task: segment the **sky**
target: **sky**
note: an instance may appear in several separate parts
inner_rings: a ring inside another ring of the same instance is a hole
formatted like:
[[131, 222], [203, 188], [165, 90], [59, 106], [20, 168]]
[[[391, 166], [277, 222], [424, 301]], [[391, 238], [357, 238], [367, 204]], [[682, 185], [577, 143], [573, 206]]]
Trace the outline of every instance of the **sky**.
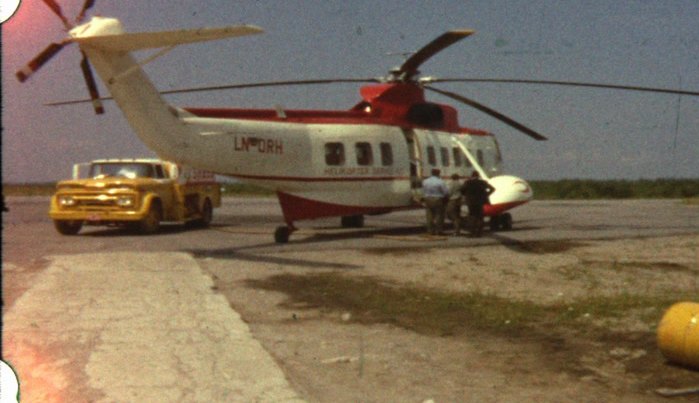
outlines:
[[[699, 2], [695, 0], [656, 1], [652, 0], [480, 0], [476, 1], [318, 0], [235, 1], [227, 0], [97, 0], [89, 14], [119, 18], [129, 32], [253, 24], [266, 29], [263, 35], [181, 46], [145, 67], [159, 90], [276, 80], [379, 77], [404, 61], [398, 53], [416, 50], [447, 30], [469, 28], [477, 33], [443, 51], [421, 66], [424, 76], [558, 80], [699, 90]], [[436, 94], [427, 94], [430, 100], [457, 106], [461, 125], [488, 130], [496, 135], [503, 153], [506, 172], [531, 180], [575, 178], [608, 179], [699, 178], [699, 97], [532, 85], [443, 83], [434, 86], [466, 95], [546, 135], [550, 140], [538, 143], [495, 119]], [[57, 107], [45, 106], [50, 102], [87, 98], [87, 91], [79, 68], [80, 54], [76, 45], [68, 46], [23, 85], [16, 80], [15, 73], [51, 42], [60, 41], [67, 34], [60, 20], [40, 0], [23, 0], [17, 13], [2, 26], [2, 183], [52, 182], [70, 177], [72, 164], [99, 158], [156, 156], [138, 140], [114, 103], [106, 102], [106, 115], [95, 115], [90, 104]], [[357, 84], [332, 85], [226, 91], [168, 96], [167, 101], [178, 106], [269, 108], [280, 105], [288, 109], [349, 109], [360, 100]], [[84, 0], [57, 0], [69, 20], [78, 14]], [[103, 83], [99, 83], [101, 95], [108, 95]], [[152, 51], [137, 54], [140, 59], [148, 57]]]

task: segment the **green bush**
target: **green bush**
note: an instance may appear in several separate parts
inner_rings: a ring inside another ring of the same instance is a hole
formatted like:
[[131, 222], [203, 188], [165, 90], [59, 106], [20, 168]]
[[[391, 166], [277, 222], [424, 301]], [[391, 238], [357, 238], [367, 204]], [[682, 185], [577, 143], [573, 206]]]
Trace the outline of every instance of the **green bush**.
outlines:
[[650, 180], [646, 179], [634, 180], [600, 180], [566, 179], [553, 181], [540, 181], [535, 180], [530, 182], [537, 199], [612, 199], [667, 198], [692, 198], [699, 197], [699, 179], [660, 179]]

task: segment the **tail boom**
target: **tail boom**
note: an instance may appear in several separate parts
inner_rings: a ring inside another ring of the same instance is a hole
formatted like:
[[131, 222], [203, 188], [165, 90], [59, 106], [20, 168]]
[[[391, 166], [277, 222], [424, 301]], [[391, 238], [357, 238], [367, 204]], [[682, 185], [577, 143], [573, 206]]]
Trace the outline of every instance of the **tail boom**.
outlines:
[[94, 17], [90, 21], [71, 30], [69, 41], [77, 43], [90, 61], [129, 123], [141, 140], [161, 157], [186, 164], [192, 163], [191, 157], [197, 154], [193, 148], [200, 147], [199, 142], [193, 141], [198, 133], [191, 125], [186, 125], [175, 108], [167, 104], [157, 89], [130, 52], [141, 49], [166, 47], [171, 48], [177, 45], [261, 33], [261, 29], [254, 26], [247, 26], [139, 33], [125, 33], [119, 21], [112, 18]]

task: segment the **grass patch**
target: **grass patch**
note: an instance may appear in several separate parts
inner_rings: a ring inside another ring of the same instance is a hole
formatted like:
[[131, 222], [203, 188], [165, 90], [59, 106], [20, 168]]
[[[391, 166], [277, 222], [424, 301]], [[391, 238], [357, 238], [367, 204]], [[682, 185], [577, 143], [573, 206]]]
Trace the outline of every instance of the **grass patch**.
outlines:
[[54, 194], [56, 189], [56, 183], [42, 183], [38, 184], [2, 184], [2, 194], [5, 196], [50, 196]]
[[542, 308], [527, 302], [513, 303], [500, 297], [478, 293], [453, 293], [409, 287], [400, 287], [371, 277], [353, 278], [333, 273], [321, 273], [302, 276], [287, 274], [273, 276], [264, 280], [251, 280], [247, 283], [251, 287], [284, 292], [290, 297], [285, 306], [291, 308], [319, 309], [326, 312], [350, 312], [354, 321], [365, 324], [380, 323], [392, 324], [424, 334], [437, 335], [447, 335], [460, 334], [470, 329], [497, 331], [503, 331], [507, 328], [516, 328], [526, 324], [527, 318], [541, 316]]
[[689, 299], [691, 295], [656, 296], [625, 293], [610, 297], [590, 297], [568, 304], [542, 305], [527, 301], [513, 300], [478, 292], [450, 292], [414, 287], [400, 286], [371, 277], [356, 278], [336, 273], [318, 273], [306, 275], [281, 274], [262, 280], [250, 280], [246, 283], [251, 287], [281, 292], [289, 296], [284, 306], [290, 309], [318, 309], [323, 312], [351, 313], [353, 321], [365, 324], [390, 324], [423, 334], [442, 336], [466, 334], [471, 331], [483, 331], [510, 336], [520, 334], [534, 335], [551, 331], [553, 326], [575, 331], [580, 327], [580, 320], [591, 318], [596, 320], [621, 318], [636, 312], [652, 312], [641, 319], [650, 326], [656, 324], [665, 309], [678, 300]]
[[551, 240], [529, 241], [517, 241], [515, 240], [505, 244], [520, 252], [536, 254], [559, 253], [565, 252], [571, 249], [586, 246], [586, 243], [566, 240]]
[[682, 295], [647, 295], [633, 294], [625, 292], [615, 296], [597, 296], [585, 298], [572, 303], [551, 307], [550, 311], [555, 314], [555, 322], [567, 326], [572, 326], [582, 318], [607, 319], [617, 319], [629, 316], [634, 312], [644, 312], [638, 316], [644, 323], [650, 326], [657, 324], [663, 312], [678, 300], [691, 299], [690, 294]]
[[222, 196], [227, 197], [241, 197], [248, 196], [252, 197], [267, 196], [275, 196], [276, 194], [274, 191], [257, 186], [248, 184], [240, 183], [229, 183], [221, 185], [221, 192]]
[[666, 198], [680, 199], [689, 198], [697, 198], [699, 194], [699, 179], [664, 179], [617, 180], [602, 180], [570, 179], [550, 181], [532, 180], [530, 184], [537, 199], [633, 199]]
[[[281, 305], [292, 310], [311, 309], [330, 314], [326, 320], [338, 320], [346, 313], [351, 313], [349, 322], [365, 324], [388, 324], [429, 336], [449, 337], [486, 338], [497, 342], [526, 344], [525, 351], [532, 351], [540, 357], [541, 363], [556, 372], [566, 371], [576, 378], [587, 376], [606, 381], [605, 367], [624, 368], [625, 373], [646, 381], [638, 385], [639, 390], [647, 390], [662, 386], [680, 386], [695, 382], [696, 375], [694, 371], [672, 370], [656, 352], [655, 327], [666, 310], [677, 301], [694, 299], [695, 294], [657, 296], [626, 293], [609, 297], [588, 297], [568, 304], [544, 305], [526, 301], [510, 300], [493, 295], [476, 292], [449, 292], [415, 287], [401, 286], [372, 277], [358, 277], [330, 272], [305, 275], [280, 274], [261, 280], [248, 280], [248, 286], [286, 293], [289, 298]], [[639, 319], [649, 326], [645, 329], [636, 328]]]

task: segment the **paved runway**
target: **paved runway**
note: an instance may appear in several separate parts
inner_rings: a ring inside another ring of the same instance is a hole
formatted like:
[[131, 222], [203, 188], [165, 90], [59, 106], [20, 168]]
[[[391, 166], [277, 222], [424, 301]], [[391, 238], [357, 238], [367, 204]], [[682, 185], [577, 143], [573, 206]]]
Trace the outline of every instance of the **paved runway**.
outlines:
[[215, 293], [211, 279], [203, 273], [192, 257], [183, 253], [134, 253], [122, 252], [54, 256], [49, 266], [4, 317], [4, 357], [19, 371], [22, 401], [33, 402], [124, 401], [149, 402], [300, 401], [276, 363], [252, 336], [247, 326], [222, 296]]
[[24, 401], [295, 401], [299, 398], [272, 357], [251, 336], [248, 327], [215, 289], [210, 278], [200, 270], [199, 259], [218, 259], [284, 262], [285, 252], [324, 250], [342, 251], [374, 248], [465, 248], [486, 244], [502, 244], [507, 247], [530, 241], [553, 240], [618, 239], [699, 233], [699, 209], [674, 200], [567, 202], [535, 202], [514, 211], [515, 230], [474, 239], [466, 237], [420, 242], [404, 242], [401, 237], [416, 237], [423, 233], [423, 212], [412, 211], [367, 218], [365, 229], [342, 229], [336, 219], [300, 223], [301, 230], [284, 246], [272, 242], [274, 227], [283, 221], [275, 199], [226, 199], [223, 207], [217, 210], [212, 229], [191, 231], [177, 226], [165, 227], [160, 235], [146, 237], [114, 229], [86, 228], [76, 237], [59, 236], [46, 215], [48, 200], [44, 198], [9, 198], [10, 213], [3, 214], [3, 356], [20, 371]]

